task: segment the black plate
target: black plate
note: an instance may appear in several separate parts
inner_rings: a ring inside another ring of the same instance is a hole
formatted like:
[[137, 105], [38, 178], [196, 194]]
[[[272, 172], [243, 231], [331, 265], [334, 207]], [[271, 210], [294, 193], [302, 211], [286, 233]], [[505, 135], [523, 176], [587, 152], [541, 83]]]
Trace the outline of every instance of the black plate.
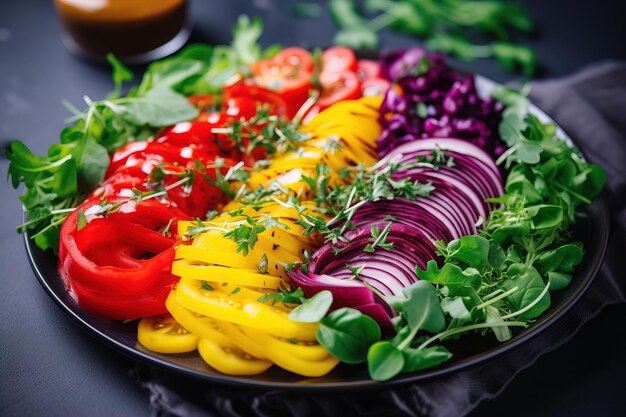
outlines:
[[[275, 366], [261, 375], [244, 377], [223, 375], [206, 365], [196, 352], [185, 354], [165, 355], [152, 352], [139, 345], [136, 338], [137, 322], [125, 324], [95, 316], [80, 309], [66, 291], [57, 271], [57, 258], [38, 249], [32, 240], [24, 237], [29, 260], [38, 279], [46, 291], [59, 307], [89, 333], [104, 343], [129, 356], [175, 372], [215, 382], [260, 388], [277, 389], [317, 390], [338, 388], [345, 389], [379, 388], [395, 384], [419, 381], [455, 372], [495, 357], [529, 340], [551, 325], [569, 309], [584, 293], [600, 268], [608, 242], [609, 226], [608, 205], [604, 193], [585, 209], [586, 216], [577, 223], [574, 230], [574, 237], [584, 243], [586, 250], [582, 263], [577, 267], [571, 284], [565, 289], [551, 293], [552, 305], [544, 314], [527, 328], [513, 333], [515, 337], [504, 343], [498, 343], [495, 338], [469, 334], [462, 338], [462, 343], [452, 341], [446, 345], [455, 354], [450, 361], [438, 367], [411, 374], [402, 374], [384, 383], [370, 381], [365, 366], [341, 364], [328, 375], [318, 378], [301, 377], [283, 370]], [[497, 84], [477, 75], [477, 86], [484, 96]], [[544, 121], [551, 121], [547, 115], [534, 106], [531, 111]], [[558, 136], [569, 139], [560, 129]]]

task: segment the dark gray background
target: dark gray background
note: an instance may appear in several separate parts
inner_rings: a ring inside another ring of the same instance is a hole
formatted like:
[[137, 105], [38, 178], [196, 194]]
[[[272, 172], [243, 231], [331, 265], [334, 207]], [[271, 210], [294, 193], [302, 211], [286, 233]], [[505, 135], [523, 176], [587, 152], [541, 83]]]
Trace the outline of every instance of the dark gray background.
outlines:
[[[37, 282], [27, 263], [21, 237], [14, 232], [21, 215], [17, 194], [7, 182], [0, 185], [2, 208], [0, 212], [0, 304], [2, 311], [0, 322], [0, 416], [142, 416], [150, 414], [148, 395], [129, 372], [134, 363], [89, 337], [65, 316], [47, 296]], [[90, 66], [70, 56], [59, 42], [60, 29], [50, 0], [0, 0], [0, 140], [3, 145], [18, 137], [37, 152], [43, 152], [56, 140], [68, 113], [60, 104], [61, 98], [79, 104], [84, 93], [95, 98], [103, 97], [111, 87], [109, 68]], [[624, 376], [626, 372], [626, 328], [623, 323], [626, 305], [606, 309], [560, 349], [545, 355], [534, 365], [521, 373], [497, 398], [478, 407], [475, 416], [617, 416], [623, 413]], [[543, 65], [540, 78], [566, 76], [587, 64], [606, 59], [626, 59], [626, 5], [622, 0], [597, 0], [592, 2], [525, 0], [525, 4], [540, 28], [538, 35], [525, 41], [535, 49]], [[216, 43], [229, 42], [231, 28], [238, 14], [245, 12], [263, 17], [267, 29], [261, 41], [266, 45], [275, 42], [308, 46], [328, 46], [336, 29], [326, 14], [317, 19], [293, 19], [289, 13], [290, 1], [262, 0], [196, 0], [191, 2], [195, 40]], [[500, 71], [493, 62], [483, 61], [467, 65], [471, 69], [503, 82], [517, 77]], [[383, 37], [383, 46], [408, 46], [413, 41], [389, 35]], [[3, 157], [0, 161], [0, 171], [6, 172], [7, 162]]]

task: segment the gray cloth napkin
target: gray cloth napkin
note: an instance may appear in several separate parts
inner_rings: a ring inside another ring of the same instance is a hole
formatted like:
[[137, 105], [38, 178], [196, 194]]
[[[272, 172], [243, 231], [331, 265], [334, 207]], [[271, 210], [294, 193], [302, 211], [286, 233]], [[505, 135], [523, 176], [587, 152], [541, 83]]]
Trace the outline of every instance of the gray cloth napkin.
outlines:
[[599, 164], [607, 171], [609, 178], [607, 188], [610, 199], [612, 234], [604, 264], [599, 274], [580, 301], [553, 325], [528, 342], [479, 366], [447, 376], [417, 384], [401, 386], [374, 392], [318, 394], [308, 396], [275, 391], [252, 391], [192, 381], [162, 373], [154, 369], [138, 367], [134, 371], [141, 383], [150, 393], [150, 400], [155, 416], [164, 417], [265, 416], [332, 416], [336, 415], [383, 416], [401, 416], [456, 417], [466, 415], [482, 401], [497, 396], [518, 373], [531, 365], [543, 354], [557, 348], [569, 340], [583, 324], [598, 314], [604, 306], [626, 302], [626, 273], [623, 262], [619, 258], [626, 246], [626, 134], [626, 70], [626, 63], [605, 62], [591, 66], [568, 78], [535, 82], [531, 96], [533, 102], [553, 117], [578, 144], [591, 161]]

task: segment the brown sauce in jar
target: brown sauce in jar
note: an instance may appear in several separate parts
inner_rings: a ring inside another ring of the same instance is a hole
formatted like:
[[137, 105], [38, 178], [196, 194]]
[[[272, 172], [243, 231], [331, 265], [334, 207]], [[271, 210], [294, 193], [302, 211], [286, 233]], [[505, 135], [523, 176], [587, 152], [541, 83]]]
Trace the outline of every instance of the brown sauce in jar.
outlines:
[[68, 33], [77, 45], [88, 54], [102, 56], [109, 52], [121, 57], [136, 56], [156, 49], [174, 38], [183, 28], [185, 24], [187, 1], [183, 0], [54, 0], [62, 22]]

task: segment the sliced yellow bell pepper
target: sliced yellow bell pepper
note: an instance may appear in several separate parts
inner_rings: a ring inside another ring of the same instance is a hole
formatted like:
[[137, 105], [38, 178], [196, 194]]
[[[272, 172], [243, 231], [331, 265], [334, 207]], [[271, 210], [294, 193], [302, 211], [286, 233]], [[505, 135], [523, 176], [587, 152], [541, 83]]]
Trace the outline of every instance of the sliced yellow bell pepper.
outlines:
[[138, 326], [138, 332], [137, 337], [139, 342], [145, 347], [152, 351], [156, 352], [169, 354], [189, 352], [196, 350], [199, 338], [196, 334], [192, 334], [169, 315], [166, 314], [144, 318], [141, 320]]
[[198, 337], [211, 340], [223, 347], [234, 347], [234, 343], [226, 335], [219, 325], [219, 321], [213, 318], [207, 317], [187, 309], [178, 302], [175, 291], [171, 291], [166, 301], [166, 307], [174, 319], [183, 327]]
[[272, 366], [272, 362], [266, 360], [255, 358], [237, 347], [221, 347], [216, 343], [208, 339], [200, 339], [198, 346], [198, 351], [206, 363], [218, 371], [225, 374], [232, 375], [256, 375], [264, 372]]
[[291, 343], [288, 341], [282, 341], [263, 332], [253, 329], [242, 327], [242, 330], [249, 335], [251, 339], [258, 341], [258, 343], [264, 346], [266, 357], [280, 367], [294, 373], [309, 377], [316, 377], [324, 375], [331, 371], [339, 362], [339, 360], [326, 352], [324, 348], [319, 345], [314, 345], [308, 346], [299, 342]]
[[255, 299], [244, 298], [235, 293], [227, 294], [215, 290], [211, 291], [203, 289], [199, 281], [182, 278], [176, 288], [176, 298], [181, 305], [197, 313], [213, 318], [244, 326], [255, 328], [277, 336], [309, 341], [315, 340], [315, 336], [317, 329], [317, 324], [297, 323], [287, 319], [288, 312], [284, 310], [271, 305], [259, 302]]
[[257, 270], [249, 269], [242, 269], [196, 263], [187, 259], [173, 261], [172, 270], [172, 274], [182, 277], [217, 282], [221, 284], [225, 282], [238, 285], [249, 286], [259, 288], [264, 288], [276, 290], [284, 283], [282, 279], [266, 274], [259, 274]]

